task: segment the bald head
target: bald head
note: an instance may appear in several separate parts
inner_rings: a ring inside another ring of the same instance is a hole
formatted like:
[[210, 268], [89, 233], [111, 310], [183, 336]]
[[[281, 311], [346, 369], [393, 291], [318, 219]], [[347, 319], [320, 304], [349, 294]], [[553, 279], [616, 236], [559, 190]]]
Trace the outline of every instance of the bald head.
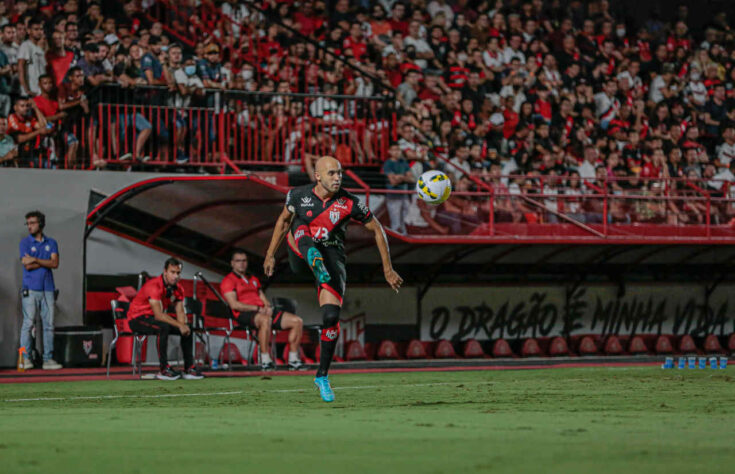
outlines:
[[328, 169], [334, 169], [341, 168], [340, 162], [333, 157], [329, 156], [323, 156], [316, 161], [315, 171], [320, 174], [326, 174]]
[[342, 170], [340, 162], [334, 158], [329, 156], [323, 156], [317, 160], [315, 167], [315, 177], [325, 192], [331, 194], [336, 193], [339, 189], [341, 185], [342, 174]]

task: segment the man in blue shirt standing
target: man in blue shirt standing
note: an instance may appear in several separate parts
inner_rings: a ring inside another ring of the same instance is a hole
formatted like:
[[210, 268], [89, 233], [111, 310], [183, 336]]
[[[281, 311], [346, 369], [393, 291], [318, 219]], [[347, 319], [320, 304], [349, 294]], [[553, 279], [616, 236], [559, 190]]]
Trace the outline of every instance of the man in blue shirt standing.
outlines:
[[[409, 164], [402, 155], [401, 149], [397, 142], [393, 141], [390, 145], [388, 151], [388, 157], [383, 165], [383, 173], [388, 179], [387, 189], [406, 191], [415, 180], [410, 168]], [[389, 215], [391, 224], [390, 228], [395, 231], [401, 233], [406, 233], [405, 222], [405, 217], [409, 209], [410, 195], [405, 193], [388, 193], [386, 196], [386, 205]]]
[[59, 369], [63, 366], [53, 360], [54, 313], [55, 289], [52, 270], [58, 268], [59, 258], [58, 246], [55, 240], [44, 235], [45, 215], [39, 211], [31, 211], [25, 217], [29, 236], [20, 241], [20, 258], [23, 265], [22, 298], [23, 321], [21, 329], [20, 344], [25, 348], [26, 356], [23, 362], [24, 369], [29, 369], [34, 367], [29, 357], [31, 353], [31, 342], [30, 333], [36, 314], [40, 311], [43, 327], [43, 369], [48, 370]]

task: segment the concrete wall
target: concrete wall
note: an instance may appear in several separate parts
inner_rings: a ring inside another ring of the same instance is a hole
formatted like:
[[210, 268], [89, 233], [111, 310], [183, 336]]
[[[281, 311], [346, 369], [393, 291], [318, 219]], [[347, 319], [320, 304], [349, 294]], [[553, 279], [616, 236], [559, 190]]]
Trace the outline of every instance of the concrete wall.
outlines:
[[19, 241], [27, 235], [24, 216], [28, 211], [38, 209], [46, 215], [45, 233], [58, 241], [60, 250], [60, 267], [55, 273], [55, 281], [60, 293], [57, 305], [56, 326], [78, 325], [82, 323], [82, 241], [90, 191], [96, 190], [105, 194], [110, 194], [132, 183], [161, 174], [116, 172], [35, 170], [0, 168], [0, 269], [0, 366], [15, 365], [21, 317], [19, 290], [21, 286], [22, 274], [18, 247]]

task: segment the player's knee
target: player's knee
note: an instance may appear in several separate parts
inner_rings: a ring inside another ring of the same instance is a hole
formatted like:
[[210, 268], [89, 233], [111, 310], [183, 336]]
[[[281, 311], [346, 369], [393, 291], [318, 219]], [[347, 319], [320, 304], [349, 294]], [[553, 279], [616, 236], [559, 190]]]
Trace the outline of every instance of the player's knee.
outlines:
[[327, 304], [323, 306], [323, 326], [321, 336], [322, 341], [333, 341], [337, 339], [340, 331], [339, 324], [340, 309], [339, 305]]

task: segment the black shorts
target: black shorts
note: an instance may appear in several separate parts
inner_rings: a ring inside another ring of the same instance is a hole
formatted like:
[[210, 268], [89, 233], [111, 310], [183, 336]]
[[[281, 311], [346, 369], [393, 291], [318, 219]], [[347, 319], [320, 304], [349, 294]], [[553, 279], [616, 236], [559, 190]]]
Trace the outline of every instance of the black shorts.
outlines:
[[[255, 317], [258, 311], [248, 311], [246, 312], [241, 312], [235, 320], [236, 320], [239, 326], [249, 328], [255, 328]], [[272, 318], [272, 328], [278, 330], [282, 329], [281, 322], [282, 324], [282, 318], [284, 311], [274, 311], [274, 314]]]
[[[344, 251], [335, 247], [328, 247], [316, 244], [324, 260], [324, 264], [331, 278], [329, 282], [317, 286], [317, 295], [323, 290], [328, 291], [335, 295], [341, 303], [346, 289], [346, 271]], [[309, 265], [301, 255], [296, 247], [295, 250], [289, 243], [288, 250], [289, 265], [294, 273], [304, 275], [314, 275]]]

